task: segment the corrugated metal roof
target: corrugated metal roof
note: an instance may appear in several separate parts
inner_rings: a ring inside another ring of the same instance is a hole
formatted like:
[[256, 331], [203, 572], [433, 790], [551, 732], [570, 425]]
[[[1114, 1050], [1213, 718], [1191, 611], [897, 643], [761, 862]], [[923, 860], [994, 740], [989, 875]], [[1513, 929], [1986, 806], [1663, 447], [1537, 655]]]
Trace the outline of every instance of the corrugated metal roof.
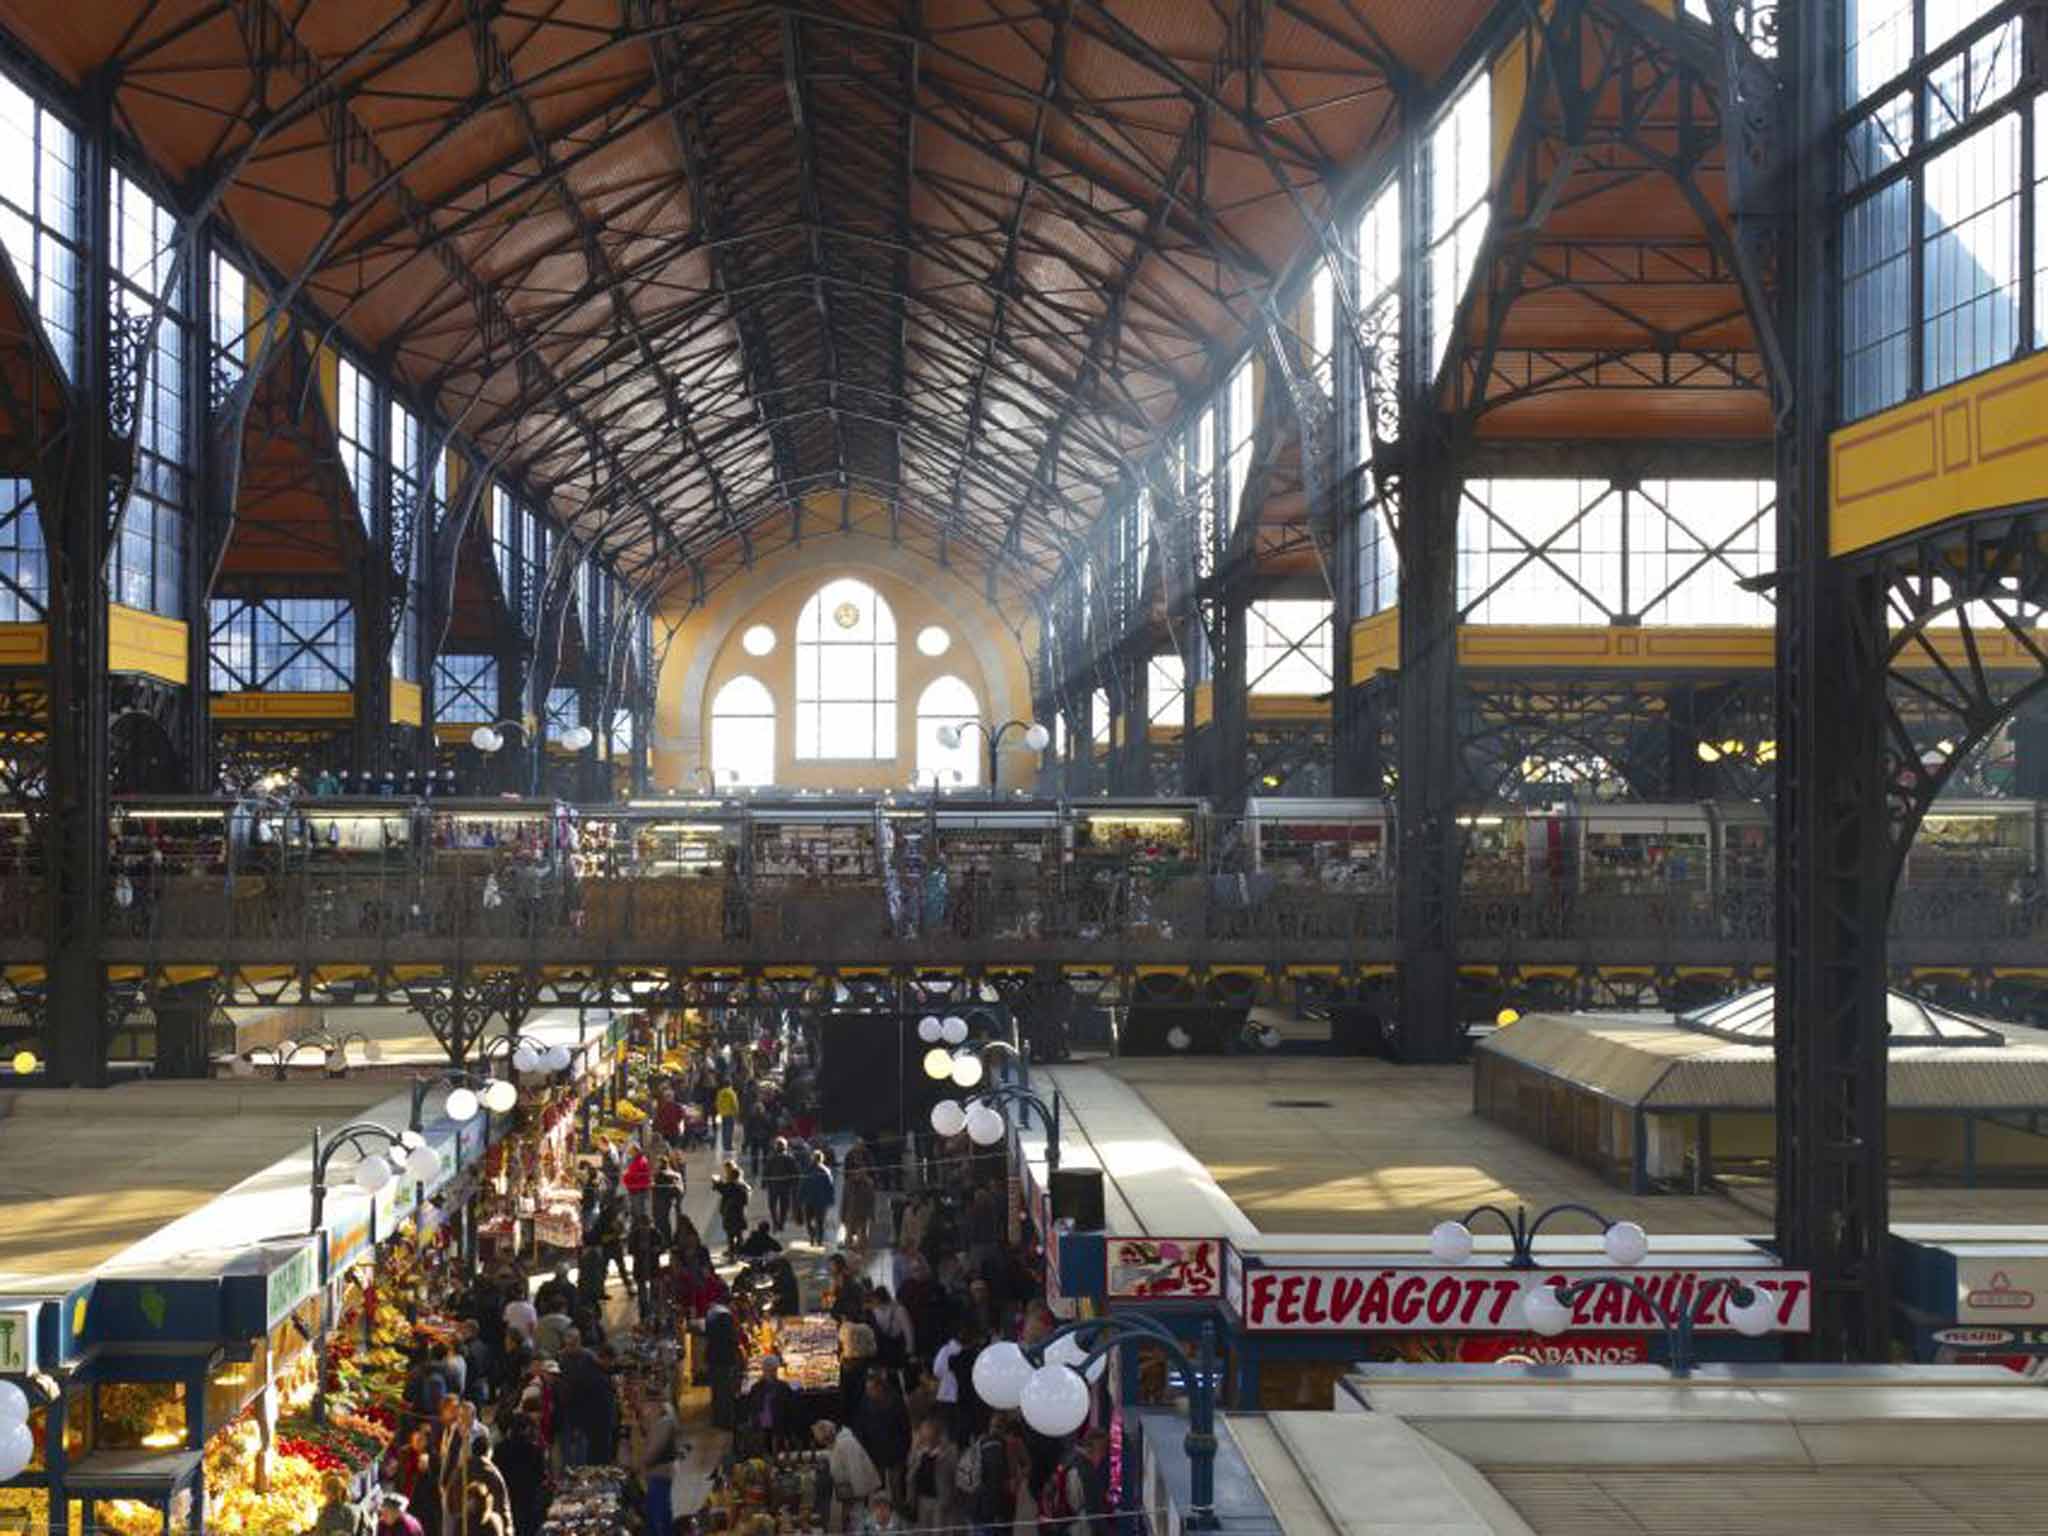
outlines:
[[[1632, 1107], [1770, 1111], [1774, 1104], [1774, 1052], [1770, 1045], [1740, 1045], [1688, 1030], [1667, 1014], [1592, 1015], [1533, 1014], [1491, 1036], [1477, 1047]], [[2048, 1108], [2048, 1032], [2021, 1026], [2004, 1026], [2005, 1046], [1893, 1046], [1888, 1057], [1890, 1107], [1909, 1110], [1990, 1110]]]

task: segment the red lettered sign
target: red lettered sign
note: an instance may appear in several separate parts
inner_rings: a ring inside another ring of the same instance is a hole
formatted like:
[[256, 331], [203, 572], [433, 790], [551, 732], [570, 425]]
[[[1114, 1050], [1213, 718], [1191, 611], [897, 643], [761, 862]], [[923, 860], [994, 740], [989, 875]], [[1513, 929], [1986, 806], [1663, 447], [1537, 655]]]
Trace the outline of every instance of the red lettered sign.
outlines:
[[[1557, 1286], [1609, 1271], [1514, 1271], [1498, 1268], [1374, 1269], [1256, 1269], [1244, 1274], [1243, 1326], [1251, 1332], [1464, 1332], [1519, 1331], [1524, 1327], [1518, 1299], [1524, 1288], [1542, 1284]], [[1625, 1273], [1676, 1318], [1691, 1310], [1697, 1287], [1714, 1278], [1733, 1278], [1777, 1297], [1776, 1332], [1805, 1333], [1810, 1327], [1810, 1277], [1807, 1272], [1776, 1269], [1659, 1269], [1630, 1270]], [[1592, 1287], [1575, 1302], [1570, 1328], [1575, 1332], [1638, 1332], [1663, 1326], [1653, 1306], [1622, 1283]], [[1732, 1332], [1725, 1315], [1730, 1288], [1718, 1286], [1708, 1295], [1696, 1324], [1701, 1332]]]

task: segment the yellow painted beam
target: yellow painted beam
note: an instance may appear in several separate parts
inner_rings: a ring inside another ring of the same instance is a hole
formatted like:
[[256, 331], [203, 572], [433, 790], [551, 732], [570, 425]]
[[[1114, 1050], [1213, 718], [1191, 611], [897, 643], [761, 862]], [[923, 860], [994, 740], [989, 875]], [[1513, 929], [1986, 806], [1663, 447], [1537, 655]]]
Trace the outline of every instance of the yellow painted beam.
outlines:
[[273, 692], [241, 692], [216, 694], [211, 701], [211, 714], [216, 719], [233, 722], [260, 723], [283, 720], [344, 720], [354, 718], [355, 696], [347, 692], [309, 691], [277, 691]]
[[1994, 510], [2040, 499], [2048, 476], [2048, 355], [2033, 355], [1838, 430], [1830, 438], [1830, 551], [1839, 555], [1874, 546], [1971, 513]]
[[40, 623], [0, 623], [0, 667], [21, 668], [47, 666], [49, 659], [49, 638], [47, 625]]
[[188, 682], [187, 629], [183, 622], [112, 603], [109, 607], [109, 672], [148, 675], [180, 686]]
[[423, 688], [420, 684], [393, 677], [390, 684], [391, 694], [390, 714], [392, 724], [405, 724], [418, 727], [424, 722]]
[[1214, 682], [1205, 681], [1194, 685], [1194, 723], [1197, 728], [1207, 725], [1214, 719]]
[[1300, 694], [1254, 694], [1248, 698], [1248, 718], [1254, 721], [1287, 721], [1318, 720], [1330, 718], [1330, 699]]
[[1399, 670], [1400, 660], [1399, 609], [1391, 608], [1353, 623], [1350, 636], [1353, 683], [1363, 683], [1379, 672]]

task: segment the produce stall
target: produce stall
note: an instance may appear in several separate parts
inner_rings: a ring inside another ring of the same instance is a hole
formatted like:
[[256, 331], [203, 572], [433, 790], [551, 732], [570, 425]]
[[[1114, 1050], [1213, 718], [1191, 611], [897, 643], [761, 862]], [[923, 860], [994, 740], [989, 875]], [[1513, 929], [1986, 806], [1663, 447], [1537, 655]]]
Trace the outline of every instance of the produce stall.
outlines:
[[717, 1475], [703, 1515], [708, 1530], [732, 1532], [736, 1536], [813, 1536], [828, 1529], [830, 1484], [823, 1455], [808, 1450], [730, 1461]]
[[585, 1466], [565, 1469], [540, 1531], [542, 1536], [615, 1536], [626, 1528], [625, 1509], [625, 1472], [617, 1467]]

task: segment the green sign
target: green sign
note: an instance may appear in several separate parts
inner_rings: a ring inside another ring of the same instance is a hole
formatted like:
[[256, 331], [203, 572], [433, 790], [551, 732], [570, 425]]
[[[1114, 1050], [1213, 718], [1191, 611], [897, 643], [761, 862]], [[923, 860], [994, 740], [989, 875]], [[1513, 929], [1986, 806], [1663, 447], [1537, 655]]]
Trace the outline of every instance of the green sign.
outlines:
[[297, 1248], [286, 1261], [267, 1275], [267, 1328], [274, 1329], [319, 1287], [318, 1270], [313, 1245], [307, 1244]]
[[0, 1375], [23, 1375], [34, 1367], [34, 1327], [36, 1308], [0, 1310]]

